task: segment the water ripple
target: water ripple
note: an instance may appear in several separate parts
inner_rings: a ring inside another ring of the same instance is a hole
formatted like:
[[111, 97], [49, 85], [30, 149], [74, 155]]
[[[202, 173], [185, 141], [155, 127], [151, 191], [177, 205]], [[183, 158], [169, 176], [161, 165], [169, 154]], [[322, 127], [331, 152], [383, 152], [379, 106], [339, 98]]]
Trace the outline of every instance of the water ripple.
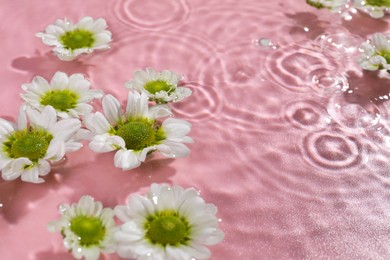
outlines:
[[118, 0], [112, 6], [113, 15], [123, 24], [127, 27], [139, 30], [155, 31], [159, 31], [168, 29], [179, 26], [188, 18], [191, 9], [187, 0], [162, 1], [144, 0]]
[[301, 101], [295, 101], [286, 105], [283, 113], [289, 123], [298, 128], [303, 129], [310, 131], [317, 131], [325, 128], [331, 123], [331, 119], [328, 115], [325, 108], [320, 105], [320, 104], [313, 101], [307, 100]]
[[189, 87], [193, 92], [190, 99], [184, 100], [174, 105], [174, 114], [178, 116], [176, 117], [188, 119], [192, 122], [199, 122], [211, 119], [217, 117], [222, 109], [223, 103], [220, 95], [215, 88], [208, 86], [202, 85], [198, 83], [194, 82], [189, 82], [183, 85], [184, 86]]
[[316, 166], [331, 170], [344, 170], [350, 168], [359, 166], [363, 160], [364, 154], [364, 150], [362, 145], [359, 140], [351, 136], [348, 136], [334, 132], [323, 131], [321, 132], [311, 133], [304, 138], [303, 143], [303, 152], [304, 158], [310, 163]]
[[300, 93], [314, 90], [318, 93], [333, 93], [345, 89], [346, 80], [344, 80], [343, 73], [344, 73], [342, 65], [338, 60], [333, 57], [320, 52], [319, 53], [318, 46], [313, 46], [308, 43], [303, 44], [294, 44], [287, 46], [281, 47], [269, 55], [265, 61], [265, 77], [270, 79], [278, 85], [291, 91]]

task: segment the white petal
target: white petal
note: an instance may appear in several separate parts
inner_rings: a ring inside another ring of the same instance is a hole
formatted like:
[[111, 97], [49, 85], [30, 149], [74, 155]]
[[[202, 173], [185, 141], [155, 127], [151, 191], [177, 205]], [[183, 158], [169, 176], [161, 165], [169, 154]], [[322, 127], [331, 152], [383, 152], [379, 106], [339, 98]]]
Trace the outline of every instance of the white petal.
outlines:
[[118, 136], [113, 136], [108, 134], [104, 134], [102, 135], [95, 135], [93, 139], [89, 144], [89, 148], [93, 151], [95, 152], [102, 153], [108, 152], [116, 150], [120, 148], [124, 148], [125, 147], [125, 143], [123, 139], [122, 138]]
[[35, 127], [41, 127], [45, 129], [49, 129], [57, 120], [57, 117], [56, 112], [54, 108], [50, 106], [45, 106], [45, 107], [42, 112], [39, 112], [30, 108], [27, 108], [27, 113], [28, 117], [30, 120], [30, 124]]
[[85, 258], [85, 260], [97, 260], [99, 259], [100, 251], [97, 247], [92, 247], [90, 248], [83, 248], [83, 254]]
[[167, 105], [156, 105], [158, 106], [154, 106], [150, 108], [149, 109], [149, 117], [155, 119], [156, 119], [168, 116], [173, 114], [172, 113], [170, 107]]
[[26, 166], [28, 166], [32, 164], [32, 162], [27, 158], [25, 158], [21, 157], [23, 158], [18, 158], [14, 160], [7, 164], [5, 168], [2, 171], [2, 176], [4, 180], [13, 180], [19, 177], [23, 172]]
[[156, 146], [158, 151], [163, 155], [169, 158], [175, 158], [184, 157], [188, 156], [190, 152], [189, 148], [185, 145], [181, 143], [173, 142], [168, 140], [164, 140], [162, 144]]
[[39, 170], [37, 166], [33, 166], [33, 167], [26, 169], [22, 172], [21, 176], [21, 180], [26, 182], [37, 183], [41, 183], [45, 181], [41, 178], [39, 178]]
[[131, 117], [148, 117], [148, 98], [146, 94], [142, 93], [140, 94], [134, 91], [129, 91], [128, 95], [128, 99], [126, 109], [126, 114], [130, 116]]
[[14, 131], [13, 125], [8, 121], [4, 119], [0, 118], [0, 136], [5, 136]]
[[111, 127], [111, 126], [107, 120], [104, 116], [104, 115], [99, 112], [94, 113], [96, 114], [90, 114], [85, 116], [84, 119], [85, 126], [89, 129], [97, 134], [104, 134], [110, 131]]
[[27, 123], [27, 117], [26, 110], [26, 106], [22, 105], [19, 110], [18, 117], [17, 126], [18, 124], [18, 129], [26, 129], [28, 124]]
[[121, 106], [119, 102], [116, 98], [111, 95], [107, 95], [103, 98], [102, 103], [103, 109], [106, 116], [109, 122], [113, 125], [114, 125], [120, 121], [122, 112], [121, 111]]
[[181, 138], [187, 135], [191, 130], [191, 124], [183, 120], [172, 118], [168, 118], [163, 122], [162, 126], [165, 133], [166, 133], [167, 139], [174, 138]]
[[71, 139], [80, 129], [81, 128], [81, 124], [80, 120], [75, 118], [70, 118], [72, 119], [64, 119], [57, 122], [51, 126], [49, 130], [55, 137], [60, 138], [65, 141], [67, 141]]
[[83, 147], [83, 144], [79, 142], [69, 141], [65, 143], [65, 153], [69, 153], [77, 151]]
[[63, 139], [54, 137], [51, 141], [48, 148], [44, 158], [45, 159], [52, 161], [55, 161], [53, 162], [60, 160], [64, 157], [65, 153], [65, 144], [63, 140]]
[[136, 155], [132, 150], [125, 150], [121, 149], [116, 152], [114, 158], [114, 163], [115, 167], [120, 168], [124, 170], [129, 170], [140, 166], [141, 162]]
[[53, 89], [63, 89], [67, 88], [68, 84], [69, 84], [69, 80], [67, 74], [66, 74], [62, 72], [57, 71], [54, 75], [51, 80], [50, 85]]

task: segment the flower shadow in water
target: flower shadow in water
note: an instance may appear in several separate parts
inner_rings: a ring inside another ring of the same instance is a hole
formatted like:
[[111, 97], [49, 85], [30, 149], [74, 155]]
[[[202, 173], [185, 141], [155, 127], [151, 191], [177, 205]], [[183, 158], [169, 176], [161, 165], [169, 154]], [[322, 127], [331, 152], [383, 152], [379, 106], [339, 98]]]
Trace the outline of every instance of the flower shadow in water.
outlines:
[[49, 193], [61, 188], [63, 181], [67, 178], [67, 174], [64, 174], [68, 167], [64, 166], [61, 168], [52, 167], [51, 172], [47, 175], [42, 177], [46, 182], [39, 184], [30, 183], [21, 181], [20, 176], [18, 179], [11, 181], [5, 181], [0, 178], [0, 203], [4, 205], [0, 209], [0, 213], [8, 223], [16, 224], [24, 217], [29, 210], [34, 207], [35, 202]]
[[295, 40], [316, 39], [320, 35], [326, 32], [329, 27], [330, 23], [329, 22], [320, 20], [315, 14], [308, 12], [299, 12], [292, 14], [287, 14], [285, 15], [293, 21], [293, 25], [289, 32], [289, 33]]
[[390, 97], [390, 78], [379, 78], [379, 72], [375, 71], [368, 71], [364, 70], [362, 75], [358, 75], [354, 72], [348, 72], [349, 91], [347, 91], [343, 94], [347, 102], [363, 105], [370, 103], [377, 105], [379, 105], [387, 101]]
[[356, 12], [358, 13], [352, 15], [352, 19], [349, 20], [343, 19], [342, 25], [347, 29], [353, 34], [358, 35], [365, 38], [369, 35], [373, 34], [375, 32], [383, 32], [387, 30], [388, 29], [388, 25], [385, 19], [375, 19], [366, 14], [360, 12]]
[[176, 160], [162, 157], [153, 154], [148, 157], [146, 161], [137, 168], [125, 171], [114, 167], [113, 162], [114, 153], [105, 153], [103, 154], [95, 154], [94, 159], [88, 162], [69, 169], [69, 172], [63, 172], [62, 175], [68, 175], [69, 177], [62, 185], [74, 191], [73, 195], [70, 198], [71, 201], [78, 201], [82, 191], [83, 195], [87, 194], [95, 198], [95, 200], [100, 201], [107, 207], [113, 207], [120, 202], [122, 203], [131, 193], [138, 192], [142, 189], [148, 187], [153, 183], [171, 183], [171, 177], [175, 175], [176, 171], [170, 164]]
[[46, 251], [41, 251], [35, 254], [34, 258], [32, 259], [37, 260], [49, 260], [53, 259], [58, 260], [73, 260], [74, 258], [71, 253], [65, 252], [53, 252], [52, 250], [48, 250]]
[[55, 71], [61, 71], [67, 73], [67, 74], [80, 73], [86, 74], [89, 68], [94, 65], [87, 64], [81, 59], [70, 62], [62, 61], [57, 58], [52, 52], [42, 53], [36, 51], [34, 56], [30, 57], [19, 57], [14, 59], [11, 64], [13, 68], [30, 73], [34, 76], [38, 75], [46, 78], [50, 78]]

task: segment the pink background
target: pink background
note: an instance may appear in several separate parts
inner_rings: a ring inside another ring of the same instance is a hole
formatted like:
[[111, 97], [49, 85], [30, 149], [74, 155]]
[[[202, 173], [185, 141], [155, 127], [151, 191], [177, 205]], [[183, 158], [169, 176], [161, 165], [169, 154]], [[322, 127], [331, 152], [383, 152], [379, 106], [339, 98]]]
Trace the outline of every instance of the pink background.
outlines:
[[[87, 146], [69, 156], [67, 161], [55, 167], [40, 186], [19, 181], [0, 182], [0, 259], [15, 260], [74, 259], [62, 246], [61, 235], [47, 232], [46, 223], [59, 217], [57, 209], [60, 203], [73, 203], [86, 193], [110, 207], [124, 203], [129, 193], [146, 191], [152, 182], [176, 184], [199, 189], [207, 202], [216, 204], [226, 238], [221, 244], [211, 247], [214, 259], [390, 259], [390, 173], [389, 168], [390, 138], [389, 103], [390, 79], [375, 72], [363, 72], [355, 63], [358, 45], [374, 32], [389, 33], [388, 19], [375, 20], [364, 14], [352, 12], [349, 20], [325, 10], [317, 10], [306, 5], [305, 1], [213, 0], [126, 0], [104, 1], [91, 0], [43, 1], [14, 0], [2, 2], [0, 10], [1, 24], [0, 117], [15, 120], [20, 104], [21, 84], [30, 82], [36, 74], [50, 79], [56, 71], [85, 74], [94, 87], [115, 95], [124, 103], [127, 91], [123, 83], [130, 79], [134, 70], [152, 66], [159, 70], [170, 69], [183, 74], [185, 84], [193, 90], [193, 97], [173, 106], [175, 115], [194, 124], [190, 136], [195, 140], [188, 158], [172, 160], [154, 154], [142, 167], [126, 172], [113, 167], [113, 154], [93, 154]], [[83, 57], [76, 62], [59, 61], [35, 35], [57, 19], [67, 17], [74, 21], [86, 15], [106, 18], [114, 38], [110, 50]], [[120, 259], [115, 255], [104, 255], [100, 259]], [[261, 46], [265, 39], [271, 40], [269, 46]]]

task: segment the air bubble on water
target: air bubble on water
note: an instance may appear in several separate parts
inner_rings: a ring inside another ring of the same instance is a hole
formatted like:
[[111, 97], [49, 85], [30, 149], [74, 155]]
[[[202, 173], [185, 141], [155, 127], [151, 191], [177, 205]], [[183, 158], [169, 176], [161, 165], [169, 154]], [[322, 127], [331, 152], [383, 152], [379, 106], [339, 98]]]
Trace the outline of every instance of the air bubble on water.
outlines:
[[59, 210], [60, 214], [62, 214], [66, 212], [68, 208], [66, 205], [62, 204], [59, 206]]
[[260, 38], [254, 41], [257, 46], [266, 47], [272, 49], [277, 49], [279, 46], [269, 39], [265, 38]]

